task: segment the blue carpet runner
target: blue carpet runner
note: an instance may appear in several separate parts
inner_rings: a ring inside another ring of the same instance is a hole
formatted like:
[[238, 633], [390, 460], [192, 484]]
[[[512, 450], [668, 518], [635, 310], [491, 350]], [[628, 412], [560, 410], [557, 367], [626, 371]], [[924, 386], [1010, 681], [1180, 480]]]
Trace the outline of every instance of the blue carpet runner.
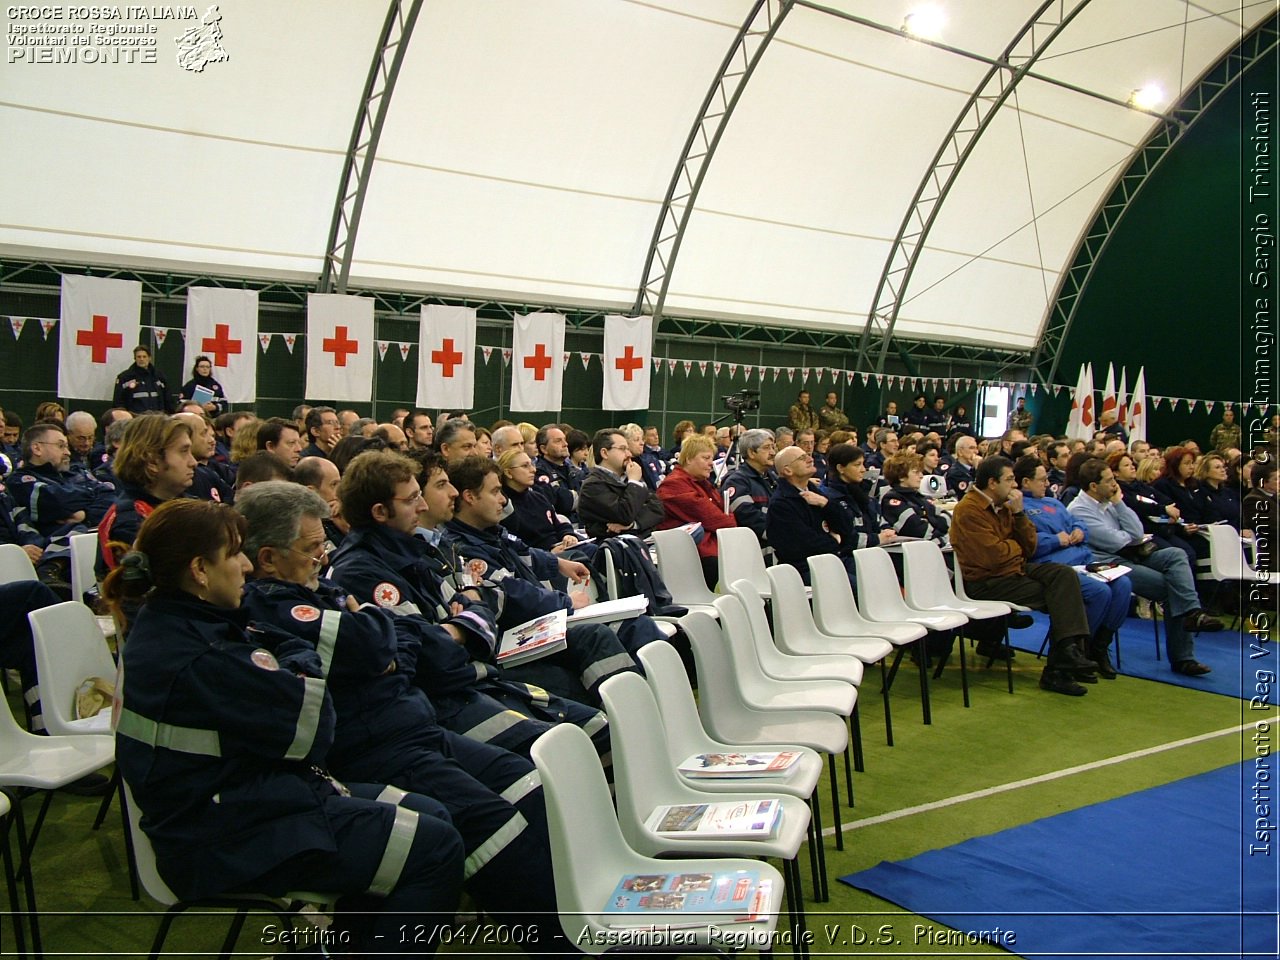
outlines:
[[940, 952], [938, 944], [963, 942], [955, 932], [981, 934], [1015, 954], [1040, 957], [1113, 956], [1186, 957], [1278, 956], [1277, 913], [1280, 903], [1280, 839], [1276, 832], [1276, 782], [1280, 765], [1269, 755], [926, 853], [898, 863], [885, 862], [840, 880], [937, 922], [918, 930], [903, 921], [893, 925], [900, 942], [915, 945], [922, 954]]

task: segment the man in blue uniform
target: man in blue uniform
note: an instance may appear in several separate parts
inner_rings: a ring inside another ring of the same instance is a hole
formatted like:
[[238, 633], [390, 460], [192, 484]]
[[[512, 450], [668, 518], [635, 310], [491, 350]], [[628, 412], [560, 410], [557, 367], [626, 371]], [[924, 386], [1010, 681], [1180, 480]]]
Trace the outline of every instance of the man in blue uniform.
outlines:
[[[568, 594], [544, 586], [541, 581], [559, 573], [576, 583], [586, 583], [591, 571], [579, 562], [531, 548], [502, 528], [499, 523], [506, 500], [501, 488], [497, 466], [492, 461], [475, 456], [449, 465], [449, 478], [458, 492], [454, 519], [446, 525], [447, 534], [456, 545], [474, 586], [492, 589], [501, 601], [498, 624], [504, 630], [555, 610], [575, 610], [589, 603], [584, 592]], [[598, 704], [598, 686], [615, 673], [638, 670], [629, 651], [663, 635], [648, 617], [636, 617], [621, 624], [622, 639], [607, 627], [597, 624], [569, 626], [567, 650], [514, 667], [513, 674], [568, 698]]]
[[133, 351], [134, 363], [116, 377], [112, 405], [126, 410], [135, 415], [149, 412], [168, 413], [172, 407], [172, 402], [165, 379], [153, 366], [150, 349], [139, 344]]
[[[422, 634], [424, 647], [415, 680], [435, 705], [442, 726], [476, 740], [500, 746], [526, 756], [533, 741], [556, 722], [568, 721], [584, 728], [603, 755], [608, 753], [607, 719], [598, 710], [554, 696], [541, 687], [512, 680], [493, 660], [498, 637], [496, 617], [477, 591], [460, 582], [461, 560], [436, 529], [452, 517], [455, 492], [438, 456], [426, 456], [422, 466], [389, 450], [364, 453], [349, 464], [338, 491], [343, 517], [352, 527], [334, 558], [330, 577], [363, 604], [369, 602], [403, 616], [420, 616], [441, 626], [443, 633]], [[418, 475], [426, 477], [426, 486], [419, 486]]]
[[564, 432], [556, 424], [549, 424], [538, 430], [536, 437], [537, 456], [535, 460], [536, 481], [551, 500], [557, 513], [569, 519], [575, 518], [578, 489], [575, 480], [575, 472], [569, 462], [567, 441]]
[[721, 488], [727, 512], [734, 514], [738, 527], [748, 527], [755, 532], [763, 547], [766, 543], [766, 524], [770, 500], [778, 485], [778, 479], [773, 470], [777, 450], [773, 432], [758, 428], [745, 431], [738, 441], [739, 463], [723, 480]]
[[269, 623], [314, 645], [337, 713], [334, 740], [328, 754], [329, 769], [340, 779], [388, 784], [439, 800], [466, 843], [465, 882], [485, 910], [504, 922], [537, 926], [537, 911], [555, 911], [549, 844], [540, 780], [531, 762], [501, 748], [474, 741], [442, 729], [427, 695], [412, 684], [425, 635], [446, 631], [418, 616], [399, 617], [373, 604], [358, 604], [318, 577], [325, 557], [326, 537], [322, 521], [329, 513], [328, 505], [311, 489], [285, 481], [270, 481], [247, 489], [236, 508], [249, 521], [244, 546], [256, 575], [246, 586], [243, 605], [254, 622]]
[[841, 556], [852, 577], [853, 563], [848, 556], [854, 532], [850, 515], [836, 503], [821, 495], [811, 483], [815, 474], [812, 457], [797, 446], [790, 446], [777, 453], [774, 461], [779, 483], [770, 501], [766, 526], [767, 536], [780, 562], [791, 564], [797, 568], [805, 582], [809, 582], [808, 557], [818, 554], [833, 554]]
[[68, 525], [84, 524], [90, 527], [96, 526], [115, 500], [116, 492], [114, 486], [99, 481], [85, 473], [70, 472], [70, 449], [65, 430], [58, 422], [47, 421], [34, 424], [25, 431], [23, 438], [23, 464], [10, 476], [9, 487], [17, 505], [25, 510], [27, 522], [46, 538], [65, 532]]

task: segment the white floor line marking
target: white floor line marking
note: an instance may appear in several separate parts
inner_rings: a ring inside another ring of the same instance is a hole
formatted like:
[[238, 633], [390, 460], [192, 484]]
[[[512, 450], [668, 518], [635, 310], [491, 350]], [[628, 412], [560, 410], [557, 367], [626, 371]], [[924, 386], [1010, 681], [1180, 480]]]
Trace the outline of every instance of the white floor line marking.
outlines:
[[[1244, 731], [1254, 728], [1255, 724], [1251, 722], [1171, 742], [1013, 782], [995, 786], [846, 823], [842, 825], [842, 831], [846, 832], [954, 805], [1093, 770]], [[834, 836], [835, 826], [824, 829], [824, 836]]]

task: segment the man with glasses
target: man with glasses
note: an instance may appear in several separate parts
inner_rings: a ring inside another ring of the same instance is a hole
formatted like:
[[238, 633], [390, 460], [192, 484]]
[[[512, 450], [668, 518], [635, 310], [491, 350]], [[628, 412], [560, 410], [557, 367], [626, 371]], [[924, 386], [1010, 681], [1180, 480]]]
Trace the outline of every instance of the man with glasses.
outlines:
[[[525, 912], [555, 910], [545, 806], [532, 763], [502, 748], [462, 737], [439, 726], [435, 706], [413, 682], [424, 642], [454, 642], [445, 629], [416, 616], [399, 617], [374, 605], [353, 603], [332, 583], [318, 578], [327, 553], [323, 519], [330, 513], [327, 505], [313, 490], [280, 480], [253, 485], [235, 506], [248, 522], [243, 548], [253, 566], [253, 578], [246, 583], [242, 606], [253, 621], [283, 629], [286, 644], [300, 637], [317, 651], [337, 718], [333, 744], [324, 762], [333, 775], [348, 782], [395, 784], [397, 788], [428, 796], [443, 804], [467, 846], [464, 885], [487, 911], [507, 922], [537, 921]], [[262, 643], [269, 647], [282, 640], [265, 634]]]
[[592, 441], [592, 447], [597, 466], [589, 471], [580, 491], [578, 507], [581, 524], [594, 539], [601, 540], [623, 533], [646, 537], [665, 519], [665, 509], [655, 493], [644, 483], [642, 467], [632, 456], [630, 443], [620, 431], [605, 429], [597, 432]]
[[724, 479], [721, 486], [726, 512], [733, 514], [739, 527], [748, 527], [755, 532], [762, 545], [766, 545], [766, 523], [770, 499], [778, 485], [778, 479], [773, 470], [777, 449], [773, 433], [767, 429], [758, 428], [745, 431], [738, 442], [739, 463]]
[[23, 435], [23, 466], [12, 473], [8, 487], [18, 507], [25, 512], [23, 519], [46, 538], [68, 533], [67, 527], [80, 524], [96, 527], [115, 500], [116, 492], [114, 485], [96, 480], [91, 474], [70, 471], [71, 452], [65, 429], [59, 422], [43, 421], [30, 426]]
[[328, 406], [315, 406], [308, 412], [304, 421], [308, 442], [301, 452], [301, 457], [310, 457], [315, 456], [328, 457], [342, 435], [341, 424], [336, 410]]
[[[819, 493], [814, 482], [815, 472], [813, 457], [797, 446], [789, 446], [776, 454], [773, 462], [779, 481], [769, 503], [766, 521], [766, 536], [779, 562], [795, 565], [807, 585], [809, 581], [808, 557], [820, 554], [834, 554], [845, 558], [851, 551], [855, 533], [849, 514], [836, 503]], [[846, 568], [852, 571], [852, 562], [846, 562]]]

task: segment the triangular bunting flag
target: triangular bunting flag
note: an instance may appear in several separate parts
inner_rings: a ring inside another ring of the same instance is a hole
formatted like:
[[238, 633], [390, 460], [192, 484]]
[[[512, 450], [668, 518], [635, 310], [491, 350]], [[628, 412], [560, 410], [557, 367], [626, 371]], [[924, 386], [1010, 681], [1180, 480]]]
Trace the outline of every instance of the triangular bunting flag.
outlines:
[[588, 368], [592, 354], [588, 352], [580, 352], [579, 356], [583, 366], [584, 370]]
[[708, 361], [703, 360], [697, 362], [701, 373], [705, 377], [708, 365]]
[[718, 377], [721, 372], [723, 364], [717, 361], [713, 365], [714, 375]]
[[852, 385], [855, 375], [856, 374], [852, 371], [845, 371], [846, 381], [848, 385]]
[[490, 346], [482, 346], [481, 350], [484, 363], [487, 365], [490, 360], [494, 348]]
[[652, 361], [654, 372], [660, 372], [663, 359], [664, 358], [654, 357], [653, 356]]
[[1031, 383], [1029, 386], [1029, 390], [1032, 395], [1035, 395], [1037, 392], [1037, 384]]
[[408, 361], [409, 356], [412, 344], [407, 342], [400, 342], [398, 345], [403, 361]]
[[781, 368], [775, 366], [772, 367], [773, 381], [776, 382], [781, 372]]
[[567, 369], [571, 358], [571, 352], [564, 352], [563, 357], [562, 370]]
[[806, 367], [802, 369], [802, 381], [806, 381], [810, 378], [811, 368]]
[[743, 367], [744, 373], [744, 379], [749, 382], [754, 373], [755, 369], [754, 365], [746, 365]]
[[293, 334], [287, 334], [283, 336], [289, 353], [292, 354], [297, 340], [297, 336]]
[[1204, 401], [1206, 412], [1207, 414], [1212, 415], [1214, 411], [1215, 406], [1215, 402], [1210, 400]]
[[788, 367], [786, 370], [789, 383], [793, 381], [796, 373], [796, 368], [792, 368]]
[[731, 379], [736, 377], [737, 372], [738, 368], [738, 364], [734, 363], [728, 365], [729, 375]]
[[26, 322], [26, 318], [20, 317], [11, 317], [10, 322], [15, 341], [19, 338]]
[[258, 340], [263, 353], [267, 352], [273, 335], [268, 333], [259, 334]]
[[153, 334], [157, 347], [162, 347], [168, 335], [168, 329], [157, 327], [153, 329]]
[[57, 320], [47, 319], [41, 319], [40, 323], [43, 339], [47, 340], [49, 334], [54, 328], [57, 323]]
[[502, 356], [504, 365], [509, 365], [511, 360], [512, 354], [512, 350], [509, 348], [503, 348], [502, 352]]
[[376, 345], [380, 361], [384, 360], [390, 345], [389, 341], [377, 340]]
[[862, 372], [857, 375], [860, 377], [862, 385], [865, 386], [867, 385], [869, 378], [869, 373]]

